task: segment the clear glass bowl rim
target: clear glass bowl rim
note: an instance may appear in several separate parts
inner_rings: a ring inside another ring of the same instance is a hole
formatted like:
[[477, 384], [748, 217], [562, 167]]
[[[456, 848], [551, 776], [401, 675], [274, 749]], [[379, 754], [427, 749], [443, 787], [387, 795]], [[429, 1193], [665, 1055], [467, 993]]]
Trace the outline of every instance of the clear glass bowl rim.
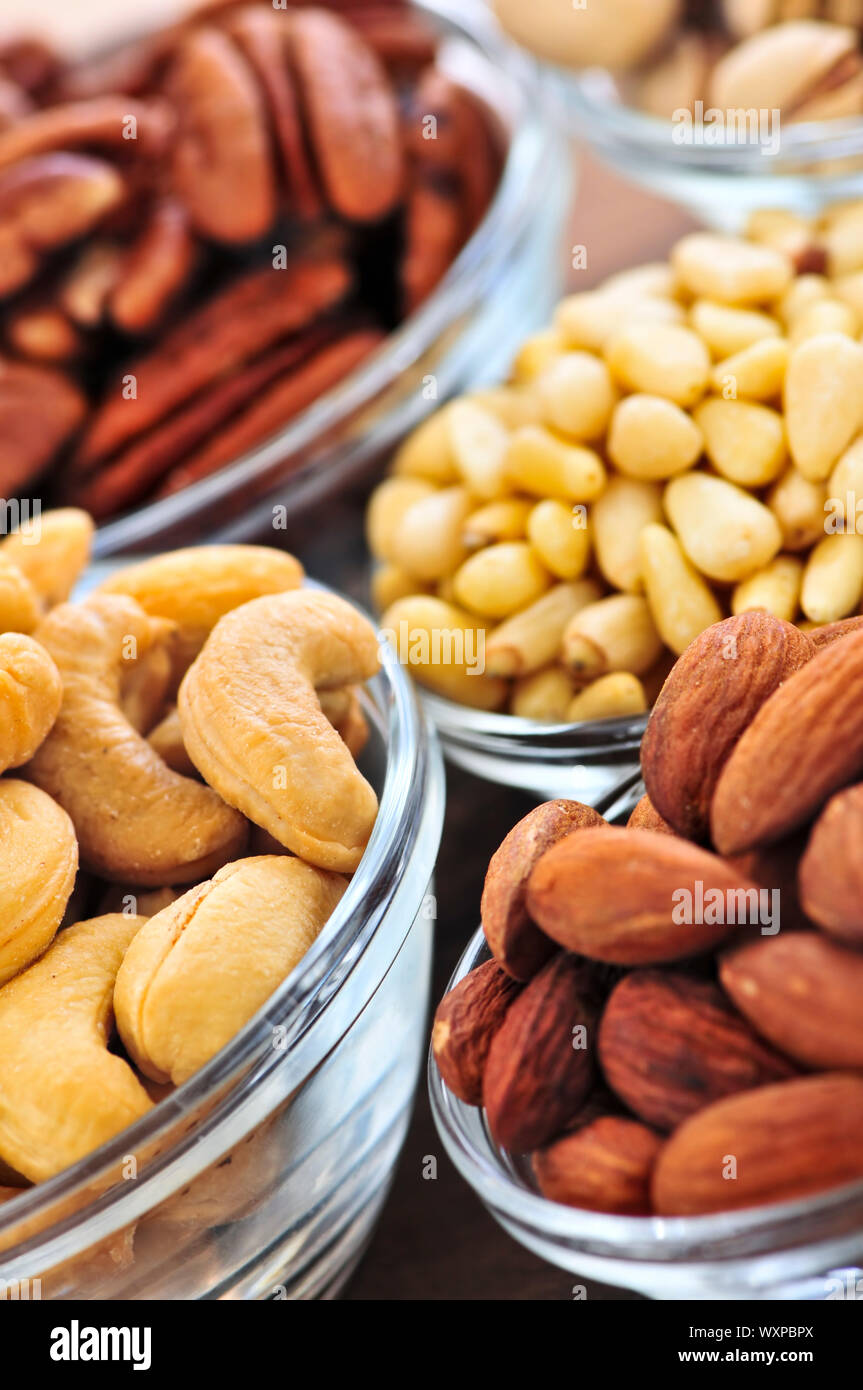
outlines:
[[[459, 1118], [468, 1108], [447, 1089], [429, 1047], [427, 1075], [432, 1112], [438, 1132], [458, 1170], [484, 1202], [512, 1222], [542, 1234], [547, 1240], [585, 1246], [621, 1261], [691, 1262], [693, 1246], [698, 1246], [705, 1264], [721, 1245], [797, 1223], [809, 1225], [820, 1216], [828, 1217], [851, 1201], [863, 1202], [863, 1181], [832, 1189], [823, 1195], [788, 1202], [694, 1217], [632, 1217], [591, 1211], [555, 1203], [515, 1181], [501, 1161], [495, 1164], [479, 1151]], [[482, 927], [471, 938], [446, 987], [448, 992], [488, 954]]]
[[629, 748], [638, 746], [648, 720], [648, 715], [626, 716], [575, 722], [547, 722], [496, 712], [491, 712], [460, 704], [420, 687], [420, 698], [431, 719], [440, 730], [453, 731], [483, 740], [502, 741], [513, 740], [532, 748], [554, 747], [571, 748], [574, 754], [589, 749], [603, 751], [609, 747]]
[[[94, 539], [94, 555], [98, 558], [141, 546], [178, 524], [192, 521], [198, 512], [229, 501], [290, 456], [314, 448], [324, 433], [330, 433], [377, 400], [405, 371], [411, 369], [462, 314], [480, 273], [490, 273], [519, 241], [535, 212], [549, 168], [549, 141], [562, 138], [549, 124], [540, 93], [541, 75], [521, 61], [480, 9], [466, 8], [455, 0], [415, 0], [415, 7], [447, 34], [472, 46], [494, 74], [500, 89], [508, 93], [519, 109], [519, 120], [509, 128], [509, 142], [498, 188], [486, 215], [430, 297], [392, 333], [372, 356], [274, 436], [210, 476], [163, 500], [147, 503], [101, 525]], [[318, 489], [348, 471], [354, 451], [363, 452], [363, 442], [339, 445], [337, 458], [327, 457], [324, 466], [316, 455], [292, 472], [285, 482], [291, 493], [307, 491], [313, 499]], [[417, 405], [402, 402], [388, 426], [393, 440], [415, 425]]]
[[[60, 1216], [17, 1243], [0, 1249], [0, 1267], [19, 1261], [19, 1255], [51, 1243], [56, 1237], [118, 1207], [124, 1209], [123, 1221], [106, 1220], [103, 1236], [148, 1210], [168, 1193], [148, 1202], [144, 1192], [155, 1190], [160, 1174], [219, 1127], [235, 1106], [248, 1103], [250, 1093], [264, 1093], [275, 1072], [298, 1049], [310, 1027], [338, 1003], [340, 982], [356, 965], [373, 938], [400, 886], [401, 866], [408, 861], [420, 835], [423, 813], [430, 810], [426, 795], [436, 796], [442, 777], [437, 739], [425, 720], [410, 679], [385, 644], [381, 645], [381, 670], [372, 682], [375, 702], [387, 718], [386, 768], [376, 824], [361, 863], [326, 928], [293, 972], [249, 1023], [205, 1066], [146, 1115], [100, 1147], [54, 1177], [40, 1183], [0, 1209], [0, 1239], [19, 1223], [25, 1233], [28, 1220], [56, 1204]], [[137, 1183], [113, 1185], [89, 1204], [84, 1195], [107, 1174], [116, 1171], [126, 1156], [169, 1136], [178, 1120], [201, 1107], [203, 1118], [191, 1131], [149, 1160]], [[285, 1046], [278, 1051], [272, 1047], [273, 1027], [286, 1027]], [[327, 586], [307, 581], [308, 587], [331, 593]], [[442, 794], [439, 806], [430, 807], [443, 820]], [[326, 986], [342, 970], [335, 989]]]
[[[686, 142], [675, 144], [670, 137], [672, 120], [650, 114], [609, 96], [613, 76], [601, 68], [573, 69], [543, 59], [518, 48], [527, 65], [547, 75], [558, 101], [562, 103], [568, 119], [580, 122], [579, 132], [593, 144], [609, 139], [663, 161], [717, 173], [763, 174], [769, 161], [758, 145], [732, 142], [707, 146]], [[781, 124], [781, 145], [776, 157], [780, 161], [819, 162], [845, 159], [863, 152], [863, 118], [853, 116], [806, 122], [788, 121]]]

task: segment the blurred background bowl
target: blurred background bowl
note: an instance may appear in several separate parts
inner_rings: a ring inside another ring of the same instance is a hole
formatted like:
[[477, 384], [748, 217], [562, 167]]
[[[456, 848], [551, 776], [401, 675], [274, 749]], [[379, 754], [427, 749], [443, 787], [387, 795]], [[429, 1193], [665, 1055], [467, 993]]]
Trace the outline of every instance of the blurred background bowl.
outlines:
[[426, 0], [416, 8], [443, 34], [438, 61], [445, 72], [481, 95], [496, 114], [505, 136], [505, 159], [500, 186], [487, 214], [434, 292], [362, 365], [269, 440], [216, 473], [167, 498], [140, 507], [100, 527], [94, 552], [99, 556], [158, 546], [166, 548], [201, 538], [241, 541], [273, 527], [273, 506], [282, 507], [281, 520], [288, 524], [356, 478], [375, 471], [392, 448], [445, 398], [467, 386], [500, 378], [525, 333], [545, 321], [561, 294], [568, 263], [562, 244], [574, 187], [574, 172], [566, 136], [549, 121], [544, 77], [491, 31], [473, 7], [466, 12], [452, 0]]

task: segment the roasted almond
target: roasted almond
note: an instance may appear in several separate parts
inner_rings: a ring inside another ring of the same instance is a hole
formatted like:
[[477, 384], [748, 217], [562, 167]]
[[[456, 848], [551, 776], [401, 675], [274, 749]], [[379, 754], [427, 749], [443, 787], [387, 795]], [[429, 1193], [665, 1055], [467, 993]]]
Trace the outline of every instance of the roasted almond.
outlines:
[[799, 888], [803, 907], [811, 918], [830, 933], [854, 945], [863, 945], [863, 783], [835, 794], [827, 804], [813, 827], [808, 845], [799, 866]]
[[863, 956], [815, 931], [800, 931], [747, 943], [724, 956], [720, 966], [721, 983], [733, 1001], [763, 1037], [804, 1065], [817, 1069], [863, 1068]]
[[816, 627], [810, 630], [808, 635], [815, 648], [826, 646], [863, 628], [863, 615], [857, 615]]
[[676, 836], [660, 836], [645, 830], [608, 827], [600, 830], [587, 829], [546, 851], [528, 880], [527, 904], [530, 915], [548, 936], [570, 951], [614, 964], [645, 965], [677, 960], [711, 950], [737, 930], [739, 921], [750, 921], [758, 906], [758, 888], [722, 859]]
[[761, 706], [785, 679], [812, 659], [814, 649], [807, 635], [789, 623], [762, 611], [749, 611], [710, 626], [691, 643], [668, 676], [651, 713], [641, 746], [641, 764], [647, 791], [656, 810], [681, 836], [700, 841], [708, 839], [710, 804], [719, 776], [734, 746]]
[[514, 1152], [526, 1152], [545, 1144], [562, 1131], [586, 1099], [594, 1078], [595, 1025], [598, 1011], [590, 965], [562, 952], [539, 972], [510, 1007], [490, 1046], [484, 1077], [483, 1098], [492, 1135], [499, 1145]]
[[863, 1078], [842, 1074], [826, 1074], [787, 1081], [720, 1100], [686, 1121], [662, 1148], [653, 1172], [652, 1191], [654, 1211], [663, 1216], [693, 1215], [793, 1200], [863, 1179]]
[[785, 931], [811, 928], [813, 924], [801, 904], [798, 883], [798, 869], [807, 839], [807, 830], [798, 831], [776, 843], [728, 857], [728, 862], [740, 873], [752, 880], [769, 894], [764, 904], [761, 924]]
[[859, 699], [863, 675], [863, 631], [857, 631], [817, 652], [811, 661], [785, 681], [763, 705], [735, 747], [719, 778], [711, 809], [713, 841], [721, 853], [732, 854], [775, 842], [808, 821], [834, 792], [863, 775], [863, 700]]
[[592, 808], [576, 801], [552, 800], [539, 806], [517, 823], [492, 857], [487, 871], [481, 905], [482, 924], [490, 949], [504, 969], [516, 979], [528, 981], [556, 950], [555, 944], [542, 934], [530, 919], [525, 901], [527, 881], [534, 866], [547, 849], [565, 837], [582, 828], [604, 826], [604, 819]]
[[633, 810], [627, 823], [627, 828], [648, 830], [673, 835], [677, 833], [672, 828], [663, 818], [652, 804], [649, 795], [645, 795], [639, 801]]
[[715, 984], [679, 972], [646, 970], [631, 973], [618, 983], [610, 995], [601, 1020], [598, 1042], [599, 1063], [610, 1087], [637, 1116], [657, 1129], [670, 1130], [718, 1098], [791, 1077], [796, 1071], [792, 1064], [759, 1039]]
[[502, 1024], [509, 1008], [520, 992], [520, 985], [494, 961], [488, 961], [473, 970], [443, 998], [436, 1012], [432, 1033], [432, 1049], [443, 1080], [450, 1090], [469, 1105], [482, 1106], [484, 1070], [492, 1040]]
[[662, 1139], [643, 1124], [629, 1118], [604, 1116], [534, 1154], [532, 1163], [538, 1186], [545, 1197], [559, 1203], [593, 1210], [630, 1215], [645, 1215], [650, 1213], [650, 1180], [653, 1167], [662, 1146]]

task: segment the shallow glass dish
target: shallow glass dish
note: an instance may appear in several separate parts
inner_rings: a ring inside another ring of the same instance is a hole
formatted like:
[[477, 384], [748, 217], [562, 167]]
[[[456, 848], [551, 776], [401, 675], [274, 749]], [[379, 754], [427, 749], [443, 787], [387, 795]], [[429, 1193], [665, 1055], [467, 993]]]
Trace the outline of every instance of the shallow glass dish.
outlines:
[[372, 467], [445, 398], [468, 385], [500, 379], [525, 334], [545, 322], [561, 296], [568, 259], [561, 246], [574, 183], [567, 137], [550, 122], [542, 95], [543, 75], [524, 65], [476, 15], [455, 0], [426, 0], [417, 7], [445, 35], [438, 60], [448, 73], [480, 93], [497, 113], [505, 142], [505, 162], [498, 191], [487, 214], [430, 298], [363, 364], [267, 442], [211, 476], [166, 499], [143, 506], [99, 528], [94, 552], [101, 557], [132, 549], [176, 546], [199, 538], [241, 540], [272, 526], [274, 506], [284, 507], [286, 517], [295, 516]]
[[446, 757], [459, 767], [489, 781], [535, 794], [541, 800], [563, 797], [592, 805], [609, 819], [628, 815], [644, 791], [640, 775], [639, 750], [647, 715], [573, 723], [552, 724], [498, 713], [490, 713], [461, 705], [424, 690], [420, 698], [438, 732]]
[[359, 868], [320, 938], [279, 990], [227, 1047], [148, 1115], [79, 1163], [0, 1208], [0, 1295], [49, 1299], [308, 1299], [336, 1294], [359, 1257], [380, 1211], [407, 1128], [425, 1044], [434, 907], [430, 886], [442, 828], [445, 782], [439, 749], [404, 670], [383, 650], [383, 666], [362, 697], [372, 736], [359, 765], [378, 791], [381, 810]]
[[[528, 1168], [494, 1145], [482, 1110], [462, 1103], [446, 1088], [430, 1052], [428, 1080], [433, 1115], [442, 1140], [453, 1162], [493, 1215], [514, 1238], [547, 1261], [574, 1274], [660, 1299], [766, 1299], [854, 1299], [863, 1282], [863, 1183], [858, 1182], [816, 1198], [696, 1218], [625, 1217], [566, 1207], [541, 1197], [531, 1183]], [[448, 990], [489, 955], [481, 928], [472, 938], [449, 983]]]

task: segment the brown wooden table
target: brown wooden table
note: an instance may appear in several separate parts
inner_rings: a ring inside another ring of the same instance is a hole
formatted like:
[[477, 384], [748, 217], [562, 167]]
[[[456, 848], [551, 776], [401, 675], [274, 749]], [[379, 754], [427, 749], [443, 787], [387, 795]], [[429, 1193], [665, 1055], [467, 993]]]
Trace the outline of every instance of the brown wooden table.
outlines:
[[[571, 1300], [576, 1277], [546, 1264], [511, 1239], [490, 1216], [447, 1158], [431, 1117], [425, 1082], [421, 1077], [414, 1117], [389, 1199], [371, 1245], [343, 1295], [352, 1300]], [[437, 1002], [468, 939], [478, 924], [482, 883], [489, 858], [511, 826], [532, 807], [529, 797], [484, 783], [456, 769], [447, 768], [447, 815], [438, 865], [436, 945], [432, 999]], [[570, 276], [572, 288], [588, 288], [616, 269], [665, 256], [671, 243], [687, 226], [679, 210], [631, 189], [589, 161], [583, 160], [570, 240], [587, 248], [587, 268]], [[304, 524], [302, 538], [287, 537], [302, 554], [311, 575], [332, 580], [362, 598], [368, 566], [362, 542], [363, 488], [357, 488]], [[588, 1284], [589, 1298], [630, 1298], [629, 1293]], [[437, 1158], [437, 1178], [429, 1181], [422, 1174], [429, 1154]]]

